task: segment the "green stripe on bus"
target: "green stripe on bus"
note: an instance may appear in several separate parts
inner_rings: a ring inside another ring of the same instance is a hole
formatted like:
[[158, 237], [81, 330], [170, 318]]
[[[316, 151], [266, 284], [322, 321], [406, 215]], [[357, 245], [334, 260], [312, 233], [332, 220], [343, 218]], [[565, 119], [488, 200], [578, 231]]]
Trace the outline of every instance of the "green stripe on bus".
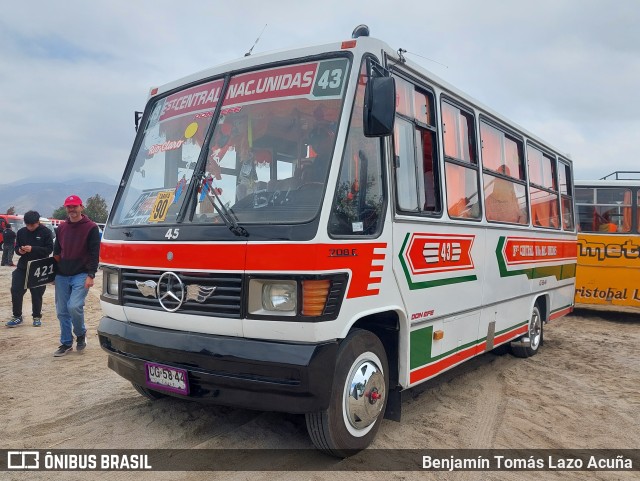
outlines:
[[410, 369], [413, 369], [429, 363], [431, 360], [431, 356], [433, 333], [433, 325], [410, 332]]
[[[432, 357], [431, 354], [433, 342], [433, 326], [427, 326], [427, 327], [412, 331], [410, 335], [410, 371], [454, 355], [458, 352], [483, 343], [487, 340], [486, 336], [480, 339], [459, 346], [442, 354]], [[495, 337], [508, 333], [528, 324], [528, 320], [502, 330], [495, 333]]]
[[548, 266], [536, 267], [511, 271], [507, 270], [506, 262], [502, 253], [502, 252], [506, 238], [501, 236], [496, 248], [496, 255], [501, 277], [507, 277], [521, 275], [527, 276], [530, 280], [554, 276], [558, 280], [570, 279], [575, 277], [576, 269], [576, 263], [570, 263], [553, 266]]

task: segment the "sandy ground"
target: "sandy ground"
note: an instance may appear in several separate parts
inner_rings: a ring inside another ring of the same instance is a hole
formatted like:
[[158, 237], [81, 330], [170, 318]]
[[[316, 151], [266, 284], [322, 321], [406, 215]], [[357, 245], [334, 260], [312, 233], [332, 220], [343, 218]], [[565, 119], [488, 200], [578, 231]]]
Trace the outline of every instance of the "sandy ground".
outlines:
[[[538, 355], [525, 360], [506, 355], [486, 354], [409, 392], [404, 398], [402, 422], [384, 421], [375, 441], [373, 448], [597, 448], [640, 449], [640, 313], [629, 309], [624, 312], [578, 309], [574, 314], [545, 326], [545, 343]], [[0, 449], [163, 448], [312, 448], [302, 416], [252, 411], [166, 399], [151, 402], [138, 395], [129, 383], [107, 368], [107, 357], [98, 344], [96, 331], [101, 315], [99, 300], [101, 275], [87, 298], [88, 347], [83, 354], [75, 352], [59, 359], [51, 356], [59, 344], [59, 327], [55, 314], [53, 285], [46, 289], [42, 327], [34, 329], [28, 316], [24, 325], [10, 330], [4, 326], [12, 310], [9, 292], [11, 267], [0, 268], [0, 304], [3, 315], [0, 325]], [[37, 479], [196, 480], [200, 479], [261, 480], [323, 480], [345, 475], [352, 479], [534, 480], [561, 479], [631, 480], [640, 477], [639, 472], [463, 472], [445, 473], [413, 472], [247, 472], [95, 472], [91, 473], [63, 472], [0, 473], [0, 479]], [[25, 295], [25, 312], [30, 315], [30, 294]]]

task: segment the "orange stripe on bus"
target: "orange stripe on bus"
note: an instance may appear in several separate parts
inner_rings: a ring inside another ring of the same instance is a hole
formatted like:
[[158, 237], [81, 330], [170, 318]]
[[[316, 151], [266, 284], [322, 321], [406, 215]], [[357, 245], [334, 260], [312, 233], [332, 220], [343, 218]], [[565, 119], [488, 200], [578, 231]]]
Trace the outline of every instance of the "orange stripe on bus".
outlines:
[[105, 264], [174, 271], [186, 270], [252, 272], [270, 271], [281, 272], [309, 272], [351, 270], [351, 278], [347, 298], [375, 295], [380, 291], [376, 288], [369, 288], [370, 284], [380, 284], [382, 280], [381, 276], [372, 276], [373, 271], [380, 272], [385, 268], [372, 262], [385, 260], [386, 252], [376, 252], [376, 249], [387, 249], [387, 243], [302, 244], [250, 244], [242, 243], [220, 244], [138, 243], [118, 243], [104, 242], [101, 246], [100, 261]]
[[553, 320], [563, 316], [572, 312], [573, 310], [573, 306], [570, 306], [566, 308], [555, 312], [550, 314], [549, 319], [549, 320]]
[[[452, 355], [428, 365], [418, 368], [410, 373], [410, 384], [433, 377], [442, 372], [485, 351], [486, 347], [486, 341], [482, 341], [481, 343], [462, 350], [453, 354]], [[526, 333], [528, 329], [528, 325], [524, 325], [513, 330], [498, 336], [494, 339], [494, 344], [500, 344], [514, 338]]]

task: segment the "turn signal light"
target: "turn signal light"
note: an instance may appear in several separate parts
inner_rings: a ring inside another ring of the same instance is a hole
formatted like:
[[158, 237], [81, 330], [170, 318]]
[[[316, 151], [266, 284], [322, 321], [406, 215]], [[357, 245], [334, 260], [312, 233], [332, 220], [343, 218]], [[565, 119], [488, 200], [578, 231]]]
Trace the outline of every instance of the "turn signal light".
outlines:
[[330, 280], [302, 280], [302, 296], [303, 300], [302, 311], [302, 315], [307, 316], [318, 316], [322, 315], [327, 299], [331, 284]]
[[438, 331], [434, 331], [433, 335], [433, 339], [436, 340], [442, 340], [444, 336], [444, 331], [440, 330], [436, 330]]

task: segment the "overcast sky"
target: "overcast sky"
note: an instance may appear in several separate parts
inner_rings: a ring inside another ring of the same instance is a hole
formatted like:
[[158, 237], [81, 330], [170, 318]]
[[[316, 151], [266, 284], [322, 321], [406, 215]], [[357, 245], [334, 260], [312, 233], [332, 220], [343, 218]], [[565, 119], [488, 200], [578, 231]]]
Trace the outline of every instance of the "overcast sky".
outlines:
[[384, 40], [393, 48], [407, 49], [410, 58], [572, 157], [576, 179], [596, 179], [616, 170], [640, 170], [640, 0], [539, 0], [533, 1], [497, 0], [398, 1], [380, 0], [265, 1], [67, 0], [60, 2], [33, 0], [26, 2], [2, 2], [0, 28], [0, 184], [28, 178], [38, 181], [61, 177], [119, 181], [134, 138], [133, 112], [144, 108], [149, 88], [245, 55], [267, 23], [254, 53], [291, 47], [349, 39], [354, 26], [366, 22], [373, 36]]

